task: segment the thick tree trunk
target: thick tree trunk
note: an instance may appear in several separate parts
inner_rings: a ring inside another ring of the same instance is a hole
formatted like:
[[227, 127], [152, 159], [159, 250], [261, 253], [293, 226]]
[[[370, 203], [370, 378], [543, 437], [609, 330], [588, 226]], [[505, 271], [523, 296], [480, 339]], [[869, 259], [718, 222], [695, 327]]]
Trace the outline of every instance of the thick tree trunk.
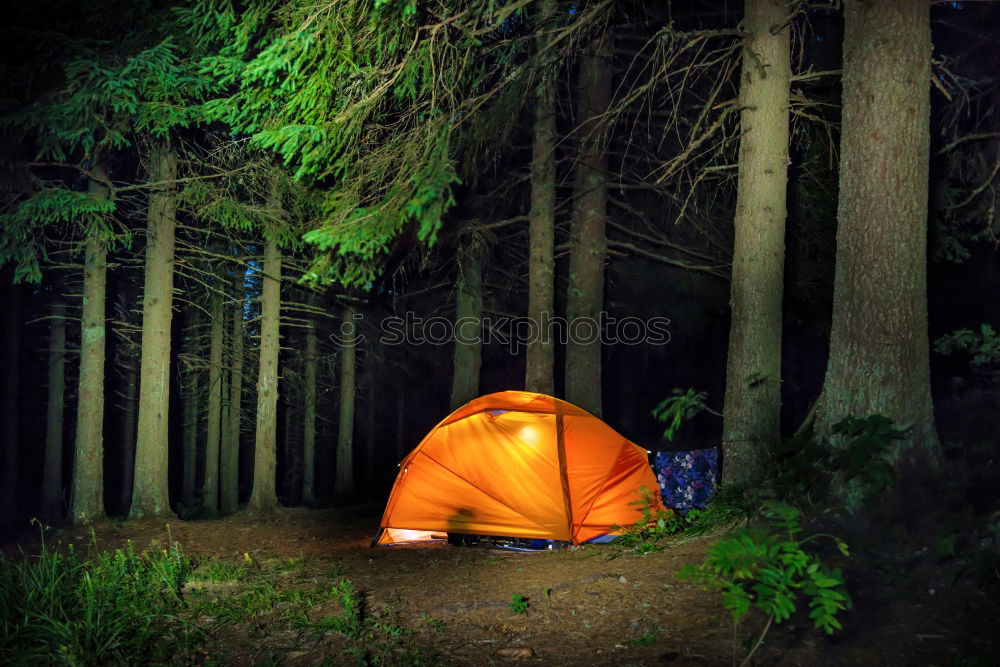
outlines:
[[[555, 113], [555, 71], [544, 52], [545, 40], [539, 39], [539, 78], [535, 91], [535, 109], [531, 169], [531, 205], [529, 215], [529, 300], [527, 316], [530, 322], [531, 340], [519, 342], [527, 343], [525, 389], [550, 395], [555, 393], [554, 374], [554, 342], [549, 334], [549, 323], [554, 314], [554, 253], [556, 160], [555, 155], [556, 130]], [[540, 16], [543, 21], [554, 13], [556, 8], [554, 0], [541, 0]]]
[[63, 437], [65, 406], [66, 320], [66, 304], [61, 296], [61, 282], [56, 285], [51, 314], [48, 365], [48, 386], [45, 454], [43, 470], [42, 495], [42, 515], [47, 521], [56, 522], [63, 518], [62, 470], [63, 464]]
[[789, 131], [790, 41], [787, 3], [782, 0], [745, 0], [745, 34], [741, 96], [741, 135], [731, 288], [731, 320], [724, 405], [723, 448], [725, 483], [744, 486], [756, 481], [764, 474], [770, 446], [780, 438], [780, 396], [784, 244]]
[[3, 413], [0, 433], [4, 467], [1, 478], [4, 487], [0, 491], [0, 530], [13, 527], [19, 519], [18, 502], [18, 480], [20, 413], [20, 386], [21, 300], [21, 286], [13, 284], [13, 276], [5, 272], [2, 277], [4, 281], [4, 310], [3, 361], [4, 365], [0, 397]]
[[222, 416], [222, 361], [224, 338], [224, 303], [221, 294], [214, 294], [211, 298], [209, 371], [208, 376], [207, 419], [207, 428], [204, 473], [202, 488], [202, 507], [209, 516], [217, 516], [219, 507], [219, 464]]
[[601, 371], [601, 314], [603, 310], [604, 282], [604, 266], [606, 257], [607, 163], [605, 140], [606, 124], [601, 117], [609, 108], [611, 101], [613, 36], [609, 31], [604, 34], [594, 46], [585, 49], [579, 63], [579, 123], [580, 149], [576, 168], [570, 242], [571, 249], [566, 309], [569, 332], [567, 340], [565, 366], [565, 392], [567, 400], [598, 416], [602, 414]]
[[226, 415], [226, 426], [220, 456], [220, 506], [222, 514], [229, 514], [238, 510], [239, 488], [238, 481], [239, 465], [243, 368], [244, 358], [244, 317], [245, 295], [245, 275], [242, 268], [237, 268], [233, 282], [235, 303], [232, 318], [231, 369], [229, 388], [230, 394], [228, 411]]
[[334, 492], [338, 495], [352, 495], [355, 491], [355, 485], [353, 465], [353, 443], [355, 400], [356, 350], [356, 332], [357, 322], [354, 309], [347, 305], [344, 309], [344, 320], [345, 324], [341, 347], [341, 384], [336, 471]]
[[[103, 440], [106, 325], [105, 318], [106, 276], [106, 242], [99, 230], [89, 230], [86, 239], [84, 264], [80, 359], [77, 412], [74, 451], [74, 462], [69, 513], [71, 522], [75, 524], [102, 518], [105, 514], [103, 500]], [[108, 188], [92, 180], [89, 185], [90, 196], [106, 199], [109, 195]], [[103, 163], [95, 162], [93, 169], [95, 174], [103, 176], [105, 172]]]
[[317, 368], [317, 345], [316, 324], [315, 320], [308, 320], [305, 335], [304, 381], [303, 402], [304, 408], [303, 431], [303, 475], [302, 498], [303, 503], [307, 505], [315, 505], [316, 498], [314, 493], [315, 481], [316, 404]]
[[[281, 253], [275, 241], [268, 239], [265, 243], [265, 254], [263, 268], [260, 329], [261, 335], [257, 389], [257, 410], [252, 493], [246, 510], [256, 513], [268, 513], [274, 511], [278, 504], [276, 492], [276, 463], [279, 339], [281, 265]], [[280, 204], [272, 200], [271, 207], [276, 210]]]
[[456, 409], [479, 395], [479, 386], [482, 357], [482, 337], [481, 324], [483, 312], [482, 273], [482, 264], [480, 250], [474, 247], [467, 247], [463, 251], [460, 263], [460, 272], [456, 286], [455, 345], [453, 363], [453, 378], [450, 401], [451, 409]]
[[[139, 408], [132, 505], [128, 515], [132, 518], [173, 516], [169, 500], [168, 475], [168, 439], [173, 266], [175, 243], [175, 199], [174, 186], [168, 185], [151, 193], [149, 202], [141, 351]], [[177, 158], [171, 151], [163, 149], [152, 154], [150, 179], [154, 182], [171, 182], [176, 179]]]
[[940, 458], [930, 393], [926, 281], [926, 252], [930, 108], [929, 91], [931, 46], [928, 3], [906, 0], [846, 1], [845, 8], [842, 126], [837, 246], [830, 354], [821, 401], [817, 411], [817, 429], [825, 434], [844, 416], [861, 417], [878, 413], [910, 426], [907, 439], [900, 443], [899, 460], [912, 457], [932, 464]]

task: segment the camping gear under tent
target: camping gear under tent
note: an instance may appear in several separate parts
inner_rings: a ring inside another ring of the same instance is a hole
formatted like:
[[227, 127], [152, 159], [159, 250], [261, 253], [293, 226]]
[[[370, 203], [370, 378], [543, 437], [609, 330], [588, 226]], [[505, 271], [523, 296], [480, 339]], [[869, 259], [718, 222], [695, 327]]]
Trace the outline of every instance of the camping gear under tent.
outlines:
[[546, 395], [520, 391], [506, 391], [477, 398], [456, 410], [438, 424], [402, 462], [373, 545], [444, 539], [448, 534], [485, 535], [571, 542], [575, 545], [610, 533], [617, 527], [630, 526], [642, 517], [639, 509], [631, 504], [640, 499], [640, 491], [644, 486], [658, 503], [657, 481], [647, 460], [648, 451], [627, 440], [598, 418], [569, 403]]

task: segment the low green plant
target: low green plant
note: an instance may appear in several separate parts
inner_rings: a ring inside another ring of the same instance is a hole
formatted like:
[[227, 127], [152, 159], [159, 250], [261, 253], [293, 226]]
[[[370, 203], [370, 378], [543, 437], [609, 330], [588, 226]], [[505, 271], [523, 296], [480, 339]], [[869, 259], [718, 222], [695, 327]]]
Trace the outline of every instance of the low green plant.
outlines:
[[425, 614], [421, 616], [422, 620], [429, 624], [431, 628], [434, 632], [439, 633], [443, 632], [446, 626], [445, 622], [441, 619], [436, 618], [429, 616]]
[[906, 429], [896, 426], [892, 420], [882, 415], [875, 414], [862, 418], [847, 417], [831, 427], [833, 437], [830, 441], [820, 440], [808, 434], [782, 441], [773, 450], [774, 474], [770, 483], [779, 498], [794, 499], [812, 504], [838, 496], [850, 512], [856, 511], [895, 482], [892, 461], [894, 457], [893, 443], [905, 437]]
[[706, 410], [711, 412], [704, 402], [707, 396], [707, 392], [691, 389], [683, 390], [679, 388], [674, 388], [669, 397], [665, 399], [653, 409], [652, 414], [655, 419], [666, 424], [663, 437], [671, 441], [682, 424], [699, 413]]
[[639, 511], [640, 517], [632, 526], [615, 528], [622, 533], [615, 538], [614, 545], [620, 548], [611, 554], [612, 558], [619, 556], [623, 550], [629, 550], [639, 554], [647, 554], [662, 550], [665, 546], [664, 542], [667, 538], [684, 530], [698, 520], [700, 510], [692, 510], [685, 515], [665, 508], [653, 491], [644, 486], [637, 491], [640, 497], [629, 503]]
[[137, 663], [154, 661], [192, 646], [200, 639], [197, 631], [176, 615], [185, 605], [179, 592], [192, 566], [178, 546], [136, 553], [131, 543], [112, 552], [99, 552], [91, 559], [83, 559], [72, 546], [63, 553], [47, 548], [43, 541], [40, 554], [14, 562], [0, 556], [0, 663], [18, 665], [59, 664], [75, 665]]
[[682, 568], [679, 575], [721, 592], [723, 605], [731, 614], [735, 630], [751, 608], [756, 607], [768, 615], [767, 623], [744, 660], [745, 665], [759, 647], [772, 623], [780, 623], [788, 619], [804, 599], [814, 625], [830, 635], [842, 627], [836, 615], [851, 605], [840, 570], [828, 567], [816, 553], [807, 550], [807, 545], [821, 538], [831, 539], [843, 555], [848, 556], [848, 546], [836, 537], [819, 534], [803, 537], [799, 520], [802, 514], [798, 508], [776, 500], [763, 502], [763, 521], [755, 525], [738, 529], [708, 547], [706, 560], [697, 566], [689, 564]]
[[299, 624], [304, 627], [313, 627], [328, 630], [332, 630], [352, 639], [359, 639], [363, 637], [374, 628], [373, 622], [366, 617], [364, 599], [356, 590], [349, 579], [341, 579], [330, 588], [328, 592], [329, 597], [337, 599], [343, 608], [343, 613], [339, 616], [326, 616], [316, 622], [303, 621]]
[[520, 594], [514, 593], [511, 597], [511, 601], [509, 604], [509, 608], [516, 614], [525, 614], [529, 606], [528, 598], [521, 596]]
[[632, 639], [631, 643], [641, 646], [652, 645], [656, 640], [656, 636], [652, 631], [647, 631], [639, 637]]

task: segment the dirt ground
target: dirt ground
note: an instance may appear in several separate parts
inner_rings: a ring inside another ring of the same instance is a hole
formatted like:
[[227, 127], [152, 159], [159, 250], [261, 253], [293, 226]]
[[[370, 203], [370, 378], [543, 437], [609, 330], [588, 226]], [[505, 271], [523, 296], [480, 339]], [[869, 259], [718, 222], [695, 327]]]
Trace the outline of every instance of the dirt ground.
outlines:
[[[129, 538], [137, 548], [159, 547], [175, 541], [196, 564], [214, 560], [273, 568], [275, 563], [295, 562], [297, 567], [277, 574], [278, 585], [293, 588], [341, 578], [350, 580], [363, 603], [366, 616], [390, 629], [364, 636], [352, 652], [337, 632], [304, 631], [276, 611], [248, 622], [228, 623], [207, 614], [196, 622], [205, 633], [203, 646], [185, 659], [195, 664], [338, 665], [342, 664], [481, 665], [529, 664], [574, 665], [727, 665], [733, 661], [734, 629], [717, 595], [674, 576], [683, 563], [698, 562], [711, 538], [683, 542], [651, 555], [622, 554], [610, 545], [587, 546], [571, 551], [517, 552], [442, 544], [369, 548], [381, 509], [372, 505], [345, 509], [283, 509], [264, 519], [242, 515], [211, 521], [110, 521], [92, 527], [52, 533], [47, 540], [84, 545], [95, 541], [98, 549], [121, 547]], [[843, 617], [845, 631], [830, 639], [813, 629], [803, 613], [770, 630], [752, 665], [998, 665], [996, 602], [976, 599], [976, 590], [920, 592], [921, 586], [872, 578], [853, 591], [857, 608]], [[752, 615], [735, 638], [741, 659], [751, 636], [762, 628], [764, 618]], [[312, 621], [342, 611], [329, 602], [304, 614]], [[528, 603], [524, 613], [514, 613], [511, 596], [519, 595]]]

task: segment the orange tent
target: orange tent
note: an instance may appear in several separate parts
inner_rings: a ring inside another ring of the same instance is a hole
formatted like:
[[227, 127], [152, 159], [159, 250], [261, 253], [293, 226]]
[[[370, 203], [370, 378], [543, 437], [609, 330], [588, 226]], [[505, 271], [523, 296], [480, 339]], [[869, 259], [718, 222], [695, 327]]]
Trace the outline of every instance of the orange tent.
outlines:
[[519, 391], [508, 391], [482, 396], [456, 410], [436, 426], [402, 462], [374, 543], [383, 544], [439, 539], [450, 533], [548, 539], [580, 543], [611, 532], [613, 527], [633, 525], [642, 516], [630, 503], [638, 499], [641, 486], [653, 491], [658, 503], [658, 486], [644, 450], [620, 435], [598, 418], [570, 403], [545, 395]]

